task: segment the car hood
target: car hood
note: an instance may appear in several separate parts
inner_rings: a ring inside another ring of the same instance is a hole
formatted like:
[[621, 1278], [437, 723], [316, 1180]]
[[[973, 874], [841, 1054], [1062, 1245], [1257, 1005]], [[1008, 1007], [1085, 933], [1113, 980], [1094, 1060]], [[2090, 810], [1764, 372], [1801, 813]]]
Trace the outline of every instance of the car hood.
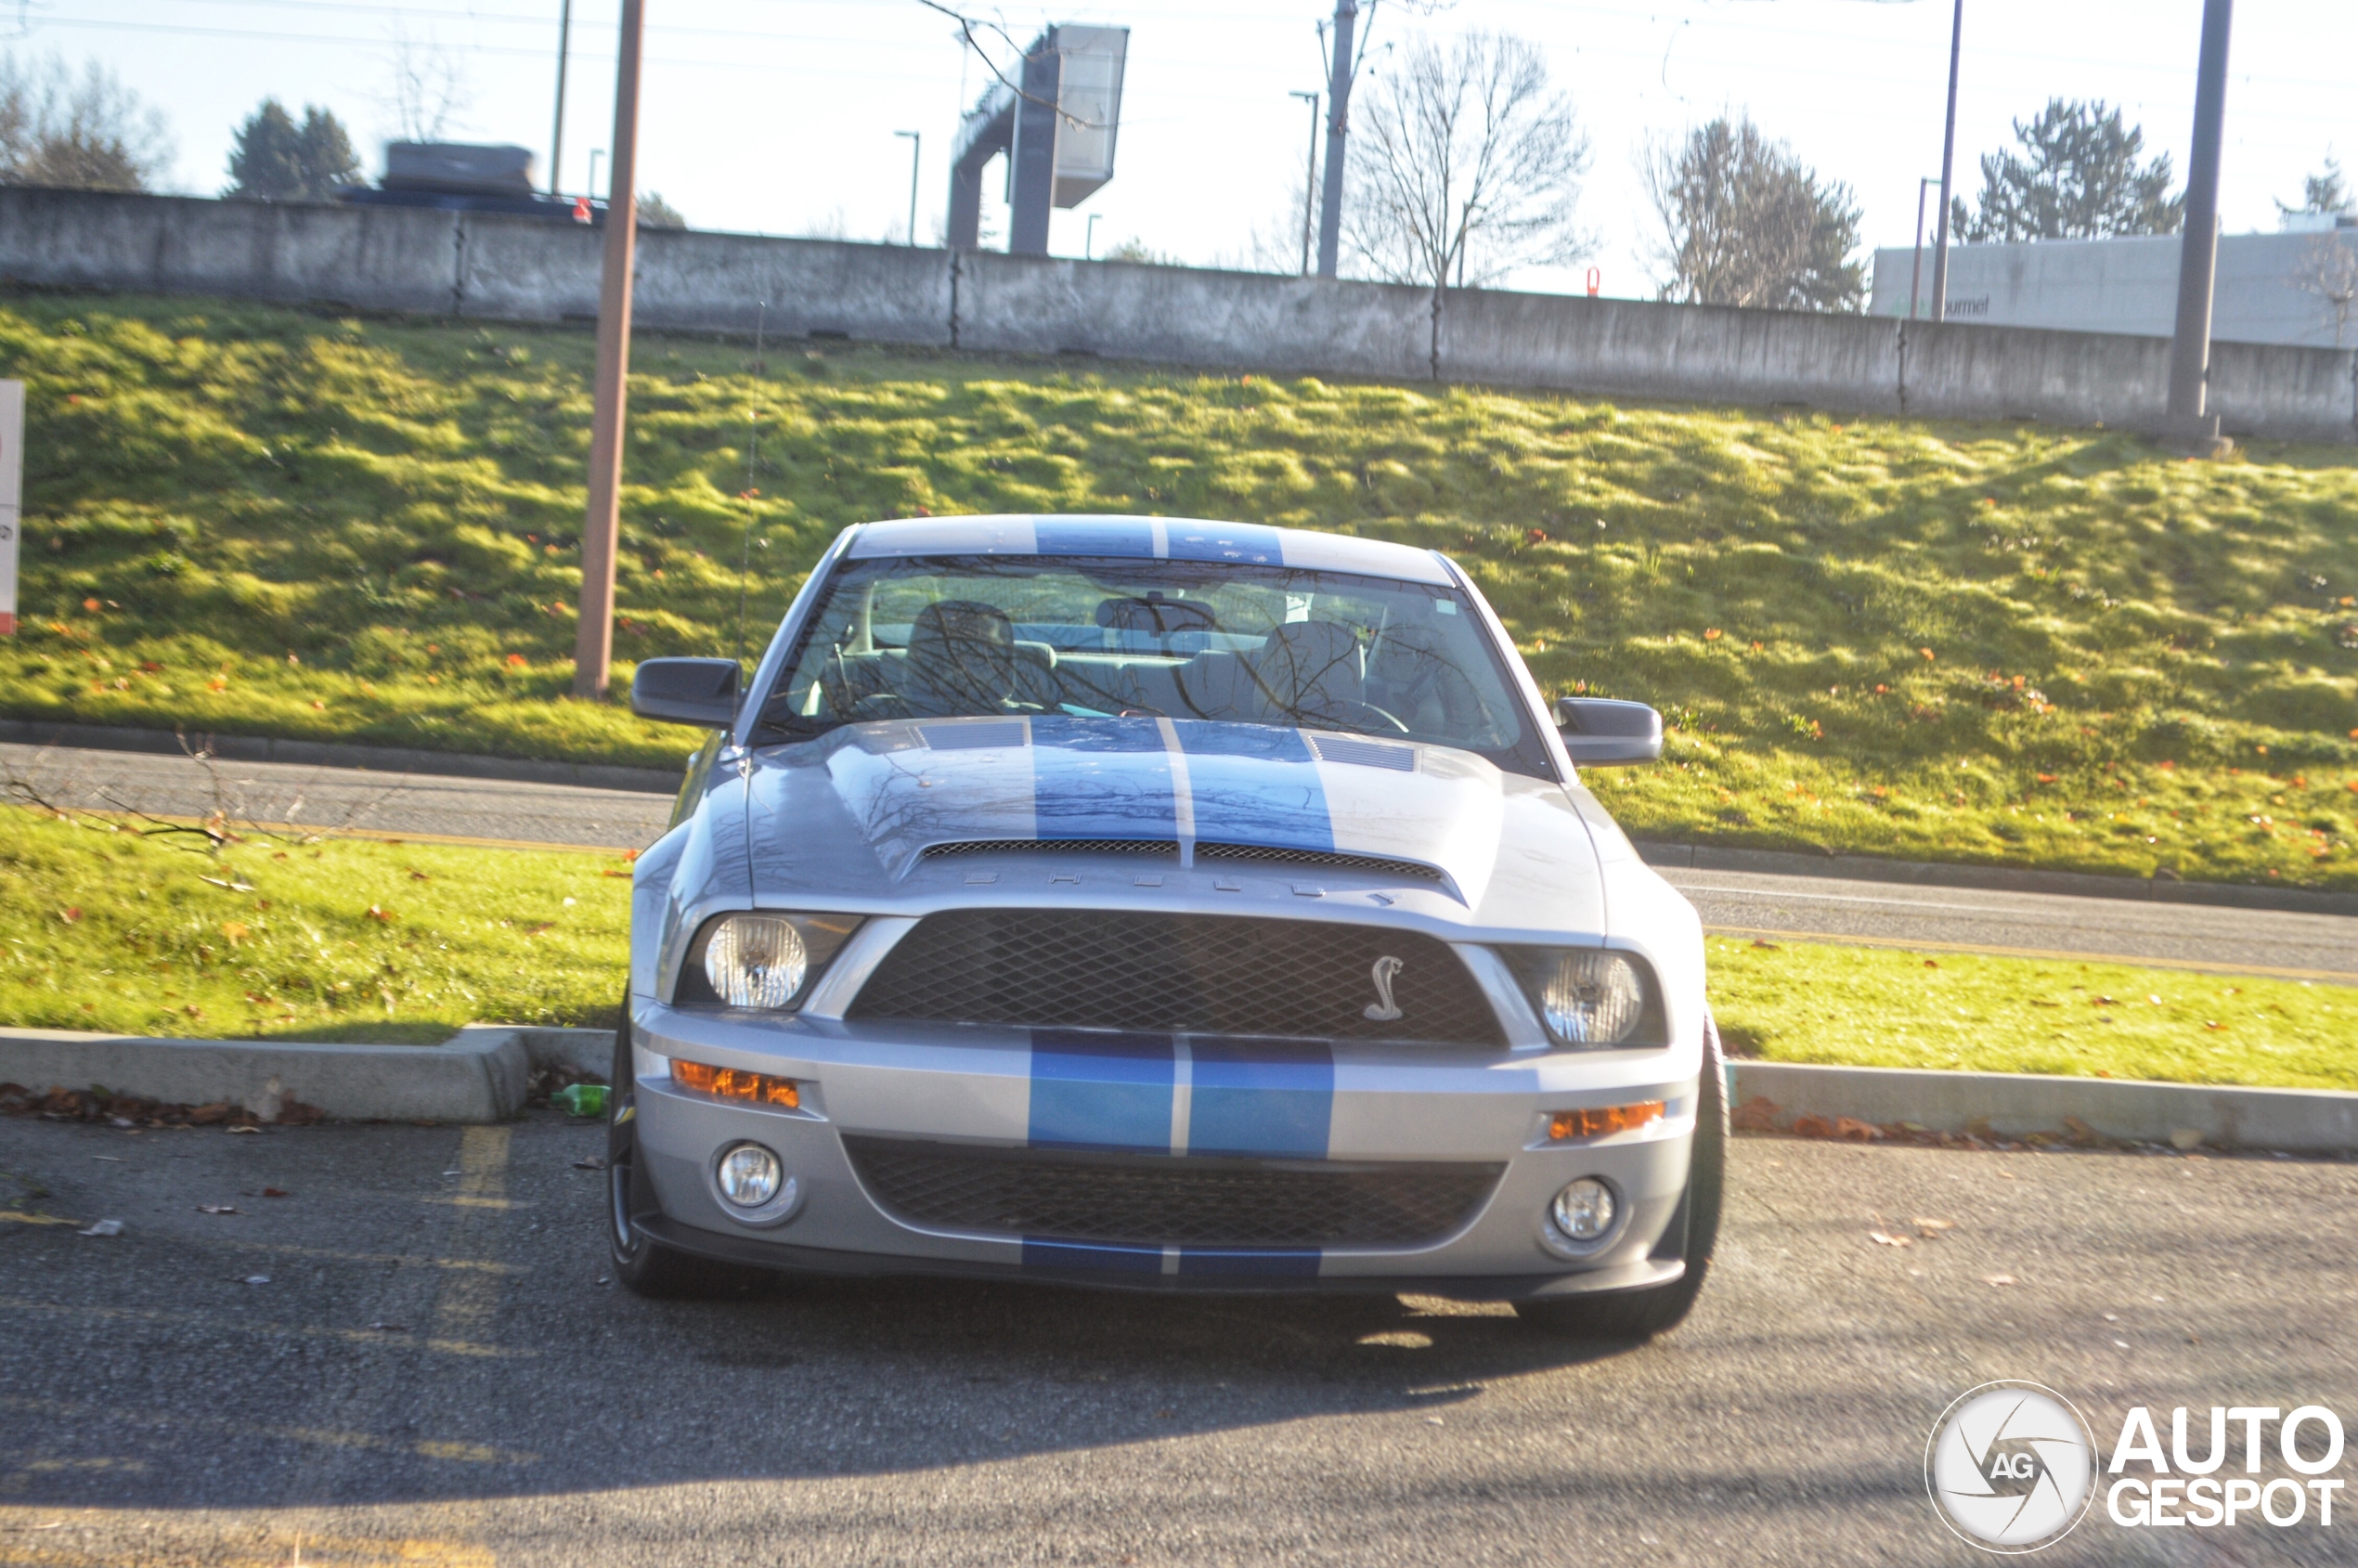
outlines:
[[[945, 862], [939, 851], [951, 844], [1011, 851], [1045, 842], [1224, 845], [1410, 862], [1442, 873], [1442, 888], [1414, 900], [1420, 912], [1459, 923], [1552, 933], [1602, 930], [1599, 859], [1588, 829], [1561, 784], [1503, 772], [1480, 756], [1450, 748], [1270, 726], [1160, 719], [1038, 718], [899, 721], [844, 727], [807, 744], [756, 752], [748, 767], [745, 819], [757, 904], [828, 894], [875, 907], [941, 901], [935, 888], [972, 849]], [[1214, 862], [1223, 871], [1310, 878], [1347, 864], [1276, 859], [1261, 862]]]

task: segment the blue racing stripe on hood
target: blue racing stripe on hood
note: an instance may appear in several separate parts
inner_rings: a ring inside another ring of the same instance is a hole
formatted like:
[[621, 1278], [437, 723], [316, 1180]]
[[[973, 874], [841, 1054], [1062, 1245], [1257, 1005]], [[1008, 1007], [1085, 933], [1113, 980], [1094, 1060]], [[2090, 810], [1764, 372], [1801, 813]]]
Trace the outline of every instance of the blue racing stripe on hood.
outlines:
[[1326, 1042], [1263, 1040], [1241, 1041], [1189, 1037], [1191, 1064], [1187, 1152], [1192, 1155], [1228, 1155], [1323, 1159], [1328, 1154], [1334, 1087], [1332, 1051]]
[[1031, 1030], [1028, 1138], [1036, 1147], [1146, 1151], [1166, 1154], [1171, 1150], [1175, 1072], [1173, 1042], [1170, 1036], [1039, 1029]]
[[1173, 724], [1185, 757], [1193, 802], [1195, 836], [1198, 842], [1251, 844], [1330, 851], [1336, 847], [1332, 819], [1316, 762], [1301, 732], [1295, 730], [1267, 725], [1189, 720]]
[[1191, 1248], [1181, 1250], [1177, 1272], [1189, 1276], [1212, 1275], [1314, 1277], [1320, 1273], [1322, 1255], [1318, 1250]]
[[1152, 719], [1080, 719], [1044, 716], [1031, 719], [1030, 760], [1034, 778], [1035, 836], [1041, 839], [1174, 839], [1177, 833], [1177, 807], [1169, 754], [1160, 728]]

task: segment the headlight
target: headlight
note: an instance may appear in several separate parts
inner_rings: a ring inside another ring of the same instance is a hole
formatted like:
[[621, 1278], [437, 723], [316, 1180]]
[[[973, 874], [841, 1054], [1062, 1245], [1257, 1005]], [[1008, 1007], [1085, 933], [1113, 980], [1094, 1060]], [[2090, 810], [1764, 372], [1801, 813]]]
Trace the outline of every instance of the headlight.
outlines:
[[1510, 963], [1550, 1037], [1561, 1045], [1601, 1047], [1624, 1043], [1663, 1043], [1659, 1005], [1643, 962], [1619, 952], [1597, 949], [1526, 949], [1509, 953]]
[[751, 913], [722, 915], [707, 923], [691, 945], [675, 991], [676, 1003], [775, 1011], [791, 1009], [801, 1003], [813, 980], [859, 924], [859, 917], [826, 914]]

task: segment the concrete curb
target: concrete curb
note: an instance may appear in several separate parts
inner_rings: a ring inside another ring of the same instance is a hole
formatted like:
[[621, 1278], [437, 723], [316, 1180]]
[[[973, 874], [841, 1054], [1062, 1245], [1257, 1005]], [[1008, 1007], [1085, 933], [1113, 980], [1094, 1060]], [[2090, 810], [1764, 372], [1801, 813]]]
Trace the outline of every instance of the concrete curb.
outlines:
[[269, 762], [600, 788], [671, 796], [677, 793], [683, 775], [679, 771], [610, 765], [494, 757], [414, 748], [260, 737], [224, 736], [191, 731], [183, 735], [172, 732], [0, 718], [0, 743], [170, 755], [203, 748], [223, 760]]
[[612, 1030], [469, 1026], [438, 1047], [147, 1038], [0, 1028], [0, 1079], [33, 1089], [104, 1087], [168, 1103], [199, 1104], [227, 1101], [271, 1121], [289, 1099], [315, 1107], [335, 1119], [480, 1123], [507, 1120], [524, 1108], [533, 1069], [563, 1064], [603, 1078], [610, 1069], [614, 1036]]
[[1857, 855], [1803, 853], [1656, 841], [1634, 841], [1641, 858], [1652, 866], [1879, 882], [2358, 916], [2358, 894], [2033, 869], [1900, 861]]
[[1740, 1107], [1757, 1095], [1775, 1103], [1779, 1128], [1790, 1127], [1794, 1116], [1845, 1117], [1881, 1125], [1907, 1121], [1935, 1132], [1987, 1131], [2002, 1136], [2064, 1133], [2064, 1118], [2072, 1116], [2105, 1138], [2153, 1144], [2188, 1143], [2191, 1133], [2204, 1145], [2316, 1154], [2358, 1153], [2358, 1093], [1901, 1069], [1877, 1069], [1742, 1060], [1729, 1063], [1731, 1106]]

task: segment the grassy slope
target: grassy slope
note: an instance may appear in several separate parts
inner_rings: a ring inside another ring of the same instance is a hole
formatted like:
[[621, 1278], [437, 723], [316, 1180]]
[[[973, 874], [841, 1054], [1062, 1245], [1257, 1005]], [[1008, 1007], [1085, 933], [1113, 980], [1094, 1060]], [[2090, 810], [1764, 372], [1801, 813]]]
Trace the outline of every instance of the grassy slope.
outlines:
[[254, 836], [212, 853], [201, 835], [150, 835], [86, 816], [65, 821], [17, 807], [0, 807], [0, 1019], [8, 1025], [180, 1036], [437, 1043], [469, 1021], [612, 1026], [627, 967], [628, 862], [590, 853], [523, 852], [344, 839], [313, 842]]
[[[837, 349], [774, 351], [759, 376], [739, 347], [644, 339], [638, 344], [620, 586], [623, 656], [732, 648], [747, 531], [754, 643], [841, 525], [914, 512], [1141, 510], [1338, 529], [1445, 548], [1475, 571], [1547, 686], [1652, 699], [1678, 725], [1668, 767], [1590, 776], [1634, 833], [1949, 859], [2358, 888], [2358, 466], [2341, 450], [2271, 447], [2224, 465], [2167, 460], [2128, 435], [1629, 406], [1579, 397], [1118, 370]], [[333, 320], [209, 302], [17, 298], [0, 305], [0, 371], [30, 382], [24, 636], [0, 651], [0, 711], [666, 764], [685, 743], [612, 706], [557, 700], [569, 682], [590, 343], [583, 333]]]

